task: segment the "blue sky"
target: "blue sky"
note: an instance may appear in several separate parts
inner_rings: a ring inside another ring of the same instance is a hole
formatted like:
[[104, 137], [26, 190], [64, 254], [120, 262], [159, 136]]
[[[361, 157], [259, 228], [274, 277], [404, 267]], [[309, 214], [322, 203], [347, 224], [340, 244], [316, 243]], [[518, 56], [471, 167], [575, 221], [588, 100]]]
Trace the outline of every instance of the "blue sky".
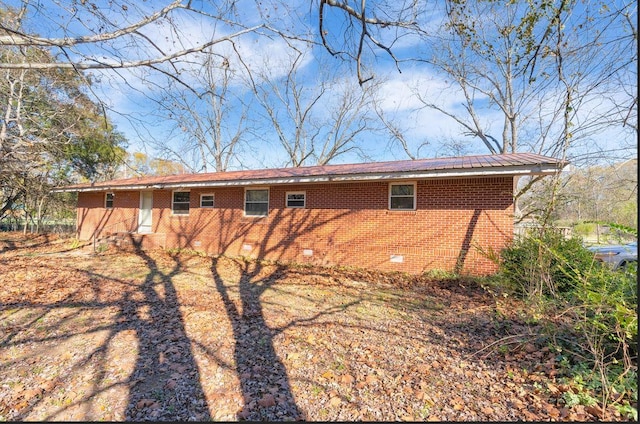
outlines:
[[[469, 143], [460, 126], [451, 119], [432, 109], [424, 109], [415, 95], [416, 88], [422, 96], [455, 113], [463, 111], [463, 94], [454, 88], [449, 80], [424, 63], [402, 61], [415, 55], [425, 46], [417, 37], [406, 36], [393, 43], [393, 52], [400, 60], [400, 73], [388, 54], [380, 50], [365, 50], [365, 61], [379, 88], [379, 107], [394, 124], [403, 129], [411, 151], [421, 157], [449, 156], [455, 154], [484, 154], [489, 153], [480, 141]], [[129, 149], [155, 155], [158, 143], [167, 145], [189, 162], [188, 154], [180, 149], [187, 144], [189, 135], [176, 130], [174, 123], [158, 111], [157, 100], [169, 92], [171, 79], [161, 73], [141, 68], [116, 71], [92, 70], [95, 94], [108, 108], [110, 118], [129, 141]], [[212, 39], [236, 33], [240, 27], [184, 11], [171, 14], [172, 26], [163, 21], [140, 30], [156, 46], [117, 43], [100, 50], [83, 46], [69, 53], [82, 53], [108, 61], [123, 53], [132, 59], [196, 46]], [[214, 48], [215, 53], [229, 58], [230, 67], [238, 72], [238, 78], [230, 83], [234, 98], [227, 103], [233, 110], [234, 102], [251, 102], [251, 93], [240, 77], [245, 65], [257, 73], [268, 73], [274, 80], [285, 75], [288, 68], [283, 66], [290, 52], [290, 45], [272, 32], [264, 29], [237, 37], [234, 41], [244, 63], [239, 62], [229, 43], [221, 43]], [[313, 33], [317, 43], [317, 2], [293, 1], [282, 4], [244, 0], [236, 3], [234, 14], [226, 14], [247, 27], [262, 24], [267, 16], [272, 26], [284, 32]], [[240, 154], [241, 160], [230, 163], [229, 169], [274, 167], [287, 165], [287, 157], [268, 121], [264, 121], [264, 113], [253, 100], [249, 114], [252, 128], [247, 147]], [[45, 36], [61, 36], [60, 28], [65, 27], [75, 35], [87, 34], [98, 22], [80, 9], [63, 10], [53, 1], [40, 1], [40, 11], [28, 16], [29, 29]], [[356, 85], [355, 62], [341, 60], [332, 56], [322, 46], [290, 41], [288, 42], [306, 53], [299, 73], [305, 78], [300, 81], [311, 89], [318, 84], [318, 66], [322, 64], [334, 70], [337, 86]], [[365, 132], [357, 139], [366, 157], [353, 152], [336, 158], [333, 163], [408, 159], [398, 144], [390, 144], [388, 134]], [[134, 2], [126, 8], [106, 8], [106, 2], [93, 2], [114, 23], [134, 20], [139, 16], [171, 1]], [[195, 76], [201, 69], [200, 57], [192, 56], [180, 62], [176, 68], [161, 67], [169, 72], [179, 72], [180, 79], [197, 92], [203, 92]], [[586, 137], [582, 149], [606, 148], [611, 143], [634, 143], [627, 131], [609, 132]], [[500, 134], [503, 116], [480, 96], [479, 100], [488, 106], [480, 110], [479, 119], [496, 135]], [[330, 40], [338, 40], [346, 32], [343, 23], [333, 11], [325, 28]], [[442, 15], [437, 2], [422, 16], [421, 27], [429, 30], [436, 29]], [[335, 105], [327, 97], [316, 111], [318, 119], [326, 118]], [[391, 29], [380, 34], [382, 42], [390, 42], [394, 35]], [[227, 116], [229, 135], [233, 130], [238, 118]], [[210, 2], [194, 1], [195, 6], [210, 7]], [[458, 149], [450, 147], [450, 140], [460, 141]], [[535, 131], [534, 127], [523, 129], [523, 136]], [[606, 106], [593, 101], [591, 110]], [[553, 94], [548, 94], [549, 105], [554, 104]]]
[[[456, 124], [433, 111], [411, 112], [418, 105], [411, 95], [411, 85], [422, 84], [424, 89], [428, 85], [437, 90], [445, 86], [437, 78], [409, 63], [402, 64], [400, 73], [386, 53], [377, 52], [375, 56], [375, 82], [385, 80], [381, 88], [381, 108], [391, 114], [394, 119], [407, 121], [402, 125], [409, 130], [409, 138], [417, 146], [428, 138], [432, 144], [445, 137], [455, 137], [459, 131]], [[111, 71], [100, 72], [103, 90], [99, 96], [113, 109], [123, 115], [112, 114], [112, 118], [120, 130], [126, 134], [134, 150], [136, 146], [153, 151], [146, 142], [150, 137], [163, 139], [173, 124], [169, 122], [156, 121], [152, 118], [154, 105], [148, 98], [147, 85], [142, 83], [142, 78], [114, 78]], [[251, 33], [236, 39], [236, 45], [247, 65], [255, 72], [268, 71], [274, 79], [286, 75], [288, 68], [286, 62], [291, 50], [285, 41], [264, 30], [271, 38]], [[354, 85], [358, 91], [354, 62], [346, 62], [332, 56], [321, 46], [310, 47], [302, 43], [290, 42], [306, 52], [301, 73], [309, 85], [317, 84], [318, 61], [338, 70], [342, 84]], [[276, 135], [269, 131], [270, 123], [262, 120], [259, 135], [251, 142], [256, 154], [245, 155], [241, 164], [237, 163], [231, 166], [250, 168], [284, 166], [287, 160], [286, 154], [276, 140]], [[407, 159], [406, 155], [396, 146], [389, 143], [387, 135], [371, 132], [363, 134], [359, 141], [370, 160], [384, 160]], [[183, 37], [181, 46], [196, 45], [207, 40], [207, 34], [215, 31], [225, 33], [225, 29], [214, 28], [211, 24], [185, 14], [180, 25]], [[293, 25], [306, 25], [309, 31], [315, 31], [317, 23], [317, 10], [306, 2], [302, 2], [296, 7], [292, 1], [291, 8], [301, 13], [301, 17], [290, 13], [279, 23], [281, 28], [289, 28]], [[229, 57], [235, 69], [242, 69], [227, 43], [215, 50]], [[404, 46], [400, 42], [394, 46], [394, 51], [399, 57], [415, 48], [411, 42], [403, 40]], [[333, 163], [359, 162], [364, 159], [358, 154], [346, 154], [335, 159]], [[158, 34], [153, 35], [154, 39], [169, 41], [169, 28], [157, 28]], [[420, 153], [427, 156], [446, 155], [446, 150], [439, 152], [423, 148]], [[234, 88], [240, 97], [249, 90], [239, 80]], [[199, 91], [196, 81], [183, 74], [181, 78]], [[243, 20], [248, 25], [257, 25], [262, 22], [254, 17]], [[479, 144], [476, 149], [469, 149], [468, 153], [486, 153]], [[136, 118], [153, 123], [148, 127], [130, 119]], [[166, 79], [159, 75], [151, 75], [152, 79], [157, 77], [160, 88]], [[146, 74], [147, 70], [131, 70], [124, 74]], [[327, 30], [338, 32], [343, 30], [327, 24]], [[450, 93], [448, 103], [456, 103], [456, 97]], [[256, 106], [254, 117], [263, 115]], [[325, 109], [330, 109], [331, 105], [326, 99]], [[246, 10], [254, 10], [252, 3]], [[180, 140], [173, 140], [176, 145], [180, 145]], [[187, 74], [190, 67], [185, 66]], [[242, 2], [238, 8], [242, 10]]]

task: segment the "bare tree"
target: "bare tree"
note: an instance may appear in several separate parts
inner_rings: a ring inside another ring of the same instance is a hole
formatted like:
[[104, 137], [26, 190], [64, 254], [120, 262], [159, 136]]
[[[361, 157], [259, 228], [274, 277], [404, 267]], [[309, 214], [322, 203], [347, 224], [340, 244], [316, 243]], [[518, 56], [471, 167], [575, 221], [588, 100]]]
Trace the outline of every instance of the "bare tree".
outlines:
[[[19, 22], [41, 19], [51, 37], [43, 37], [18, 25], [4, 25], [6, 34], [0, 34], [0, 45], [17, 47], [42, 46], [59, 56], [57, 63], [29, 59], [0, 65], [8, 68], [67, 67], [77, 69], [148, 67], [189, 88], [181, 74], [196, 55], [219, 45], [228, 45], [251, 33], [266, 37], [274, 36], [321, 45], [332, 55], [354, 61], [360, 85], [370, 81], [374, 75], [369, 66], [384, 58], [391, 59], [399, 71], [401, 61], [412, 59], [425, 64], [425, 69], [438, 70], [451, 84], [445, 95], [461, 95], [462, 107], [450, 107], [430, 93], [417, 88], [416, 93], [425, 107], [438, 111], [458, 124], [463, 133], [479, 141], [491, 154], [528, 150], [558, 156], [564, 148], [563, 134], [570, 137], [569, 154], [574, 155], [578, 147], [589, 155], [589, 143], [605, 129], [618, 125], [627, 137], [623, 141], [629, 148], [628, 133], [637, 136], [637, 48], [636, 5], [628, 0], [586, 3], [575, 0], [519, 0], [507, 3], [484, 0], [445, 0], [436, 3], [416, 0], [384, 1], [317, 0], [307, 10], [317, 14], [316, 37], [306, 25], [286, 27], [283, 16], [294, 15], [298, 18], [286, 22], [303, 22], [301, 12], [278, 0], [243, 3], [241, 8], [233, 1], [195, 3], [187, 0], [147, 3], [116, 0], [96, 9], [91, 2], [75, 1], [65, 5], [54, 2], [45, 12], [43, 3], [24, 0], [16, 15]], [[212, 36], [206, 39], [195, 38], [185, 22], [192, 18], [211, 29]], [[387, 119], [393, 135], [409, 153], [409, 139], [402, 127]], [[433, 23], [440, 16], [445, 17], [439, 27]]]
[[[447, 107], [430, 93], [414, 91], [424, 106], [436, 110], [458, 123], [464, 134], [482, 142], [491, 154], [510, 153], [525, 149], [559, 157], [566, 142], [573, 148], [580, 142], [590, 142], [603, 131], [615, 126], [626, 126], [631, 129], [637, 128], [637, 98], [634, 90], [637, 59], [637, 33], [634, 19], [635, 7], [631, 2], [608, 4], [593, 3], [585, 4], [569, 0], [550, 2], [545, 0], [502, 3], [480, 0], [448, 0], [448, 17], [443, 24], [444, 37], [430, 37], [432, 54], [424, 61], [450, 81], [450, 93], [456, 93], [463, 98], [462, 108]], [[486, 118], [488, 114], [501, 117], [500, 128], [494, 128], [495, 120]]]
[[365, 134], [377, 130], [372, 112], [374, 84], [360, 89], [347, 79], [338, 78], [320, 65], [311, 72], [315, 84], [309, 84], [304, 82], [310, 67], [316, 66], [305, 62], [305, 52], [298, 50], [292, 50], [289, 64], [283, 65], [288, 69], [282, 77], [274, 78], [269, 70], [270, 65], [262, 66], [263, 70], [250, 70], [247, 65], [247, 74], [251, 76], [250, 83], [257, 99], [266, 114], [280, 144], [287, 153], [288, 164], [296, 167], [311, 164], [323, 165], [348, 152], [357, 152], [364, 154], [359, 143]]
[[[492, 155], [528, 151], [569, 160], [578, 165], [588, 160], [625, 159], [637, 154], [637, 5], [627, 0], [612, 2], [581, 2], [573, 0], [519, 0], [506, 3], [483, 0], [445, 0], [440, 29], [423, 38], [424, 49], [413, 57], [423, 65], [424, 73], [438, 76], [436, 88], [424, 80], [414, 86], [413, 93], [425, 110], [434, 111], [457, 125], [469, 146], [479, 145]], [[409, 157], [416, 158], [415, 140], [408, 135], [407, 128], [390, 119], [383, 111], [380, 115], [390, 135]], [[521, 180], [515, 202], [537, 182], [539, 178]], [[545, 204], [553, 205], [557, 189], [550, 190]], [[557, 178], [552, 184], [559, 190], [562, 184]], [[452, 103], [451, 98], [461, 99]]]
[[418, 33], [424, 34], [427, 32], [420, 25], [424, 15], [430, 8], [429, 2], [414, 0], [399, 0], [367, 2], [366, 0], [353, 1], [345, 0], [319, 0], [318, 29], [323, 45], [332, 55], [342, 57], [355, 61], [358, 80], [360, 86], [374, 78], [366, 66], [368, 51], [374, 58], [377, 51], [381, 51], [393, 60], [398, 70], [401, 61], [394, 52], [394, 45], [403, 37]]
[[[147, 97], [157, 101], [165, 112], [176, 124], [172, 136], [183, 133], [184, 142], [177, 146], [157, 142], [166, 157], [187, 159], [185, 164], [194, 170], [226, 170], [242, 145], [242, 139], [247, 130], [248, 114], [240, 99], [242, 95], [231, 82], [238, 68], [222, 65], [223, 57], [218, 52], [230, 46], [239, 54], [235, 43], [242, 36], [276, 37], [313, 46], [323, 44], [333, 55], [357, 60], [359, 76], [362, 68], [363, 45], [355, 55], [351, 49], [351, 24], [355, 18], [368, 26], [361, 38], [384, 50], [393, 57], [391, 49], [376, 37], [374, 28], [408, 28], [414, 24], [403, 19], [416, 13], [408, 6], [398, 7], [393, 3], [386, 4], [379, 11], [391, 7], [402, 15], [400, 20], [377, 19], [364, 2], [354, 8], [342, 2], [324, 0], [316, 4], [321, 10], [321, 42], [317, 42], [307, 26], [286, 27], [281, 15], [300, 14], [285, 2], [275, 1], [243, 4], [241, 9], [235, 2], [199, 3], [183, 0], [163, 1], [150, 4], [128, 0], [115, 0], [99, 7], [90, 2], [76, 1], [68, 3], [33, 3], [25, 0], [18, 4], [14, 25], [0, 25], [0, 46], [16, 48], [21, 52], [33, 47], [45, 49], [58, 60], [46, 61], [24, 57], [20, 60], [0, 63], [0, 68], [37, 70], [68, 69], [76, 71], [105, 69], [113, 71], [129, 84], [131, 74], [126, 69], [147, 69], [136, 76]], [[291, 116], [283, 123], [278, 121], [274, 112], [269, 115], [283, 141], [288, 122], [301, 122], [303, 126], [295, 137], [285, 136], [294, 145], [288, 154], [294, 164], [302, 164], [311, 159], [318, 163], [324, 163], [354, 148], [353, 141], [371, 121], [363, 115], [351, 112], [365, 110], [366, 95], [361, 95], [353, 88], [344, 89], [336, 81], [319, 83], [316, 97], [298, 80], [290, 85], [293, 91], [273, 95], [282, 99], [296, 97], [298, 111], [308, 108], [305, 115]], [[327, 32], [328, 21], [347, 23], [343, 48], [338, 48], [337, 39]], [[271, 95], [268, 88], [270, 75], [263, 73], [259, 87], [262, 101]], [[332, 110], [321, 111], [320, 103], [333, 102]], [[193, 69], [199, 63], [204, 71], [193, 79]], [[148, 88], [161, 89], [166, 95], [161, 99]], [[161, 82], [150, 73], [162, 74], [169, 83]], [[338, 88], [343, 93], [334, 97], [329, 91]], [[231, 125], [230, 117], [239, 111], [239, 115]], [[326, 127], [330, 118], [334, 121], [331, 128]], [[198, 85], [206, 85], [204, 90], [199, 90]], [[37, 27], [32, 24], [36, 21], [42, 22]], [[302, 140], [309, 135], [313, 140]], [[280, 30], [271, 24], [281, 25]]]
[[179, 84], [173, 84], [169, 81], [166, 89], [157, 94], [156, 103], [160, 119], [171, 123], [170, 133], [160, 141], [153, 143], [158, 153], [181, 163], [194, 172], [225, 171], [233, 164], [237, 166], [241, 159], [241, 152], [247, 145], [247, 137], [251, 124], [249, 118], [250, 108], [241, 95], [247, 88], [240, 85], [241, 81], [229, 64], [229, 59], [218, 53], [208, 51], [200, 57], [201, 62], [181, 74], [189, 80], [189, 88], [185, 88]]
[[132, 153], [127, 153], [124, 162], [114, 171], [112, 178], [128, 178], [136, 176], [150, 176], [171, 175], [184, 174], [186, 171], [185, 167], [179, 162], [151, 157], [142, 152], [134, 152]]
[[[18, 19], [42, 24], [52, 36], [42, 36], [22, 25], [0, 27], [6, 32], [0, 36], [0, 46], [28, 47], [33, 46], [50, 49], [52, 54], [61, 58], [55, 63], [25, 60], [10, 64], [0, 63], [0, 68], [25, 69], [67, 68], [79, 70], [94, 69], [119, 69], [137, 67], [149, 67], [164, 72], [170, 72], [159, 65], [185, 60], [194, 53], [202, 52], [215, 45], [236, 39], [242, 35], [263, 30], [268, 34], [302, 40], [313, 44], [320, 43], [331, 55], [355, 61], [358, 80], [361, 85], [372, 79], [373, 75], [366, 65], [371, 57], [376, 61], [377, 51], [382, 52], [394, 61], [399, 70], [399, 61], [393, 50], [398, 39], [422, 30], [418, 18], [431, 7], [428, 2], [416, 0], [382, 1], [319, 0], [310, 4], [309, 11], [317, 17], [316, 36], [310, 33], [304, 22], [306, 18], [296, 19], [296, 29], [282, 16], [287, 15], [299, 15], [301, 11], [291, 9], [289, 2], [278, 0], [242, 3], [241, 7], [234, 1], [208, 2], [194, 2], [190, 0], [157, 0], [153, 2], [141, 2], [129, 0], [113, 0], [97, 7], [93, 2], [78, 0], [64, 3], [56, 2], [45, 3], [22, 0], [18, 9]], [[210, 22], [218, 35], [205, 41], [190, 40], [180, 27], [184, 16]], [[170, 45], [156, 36], [158, 27], [166, 27]]]
[[[638, 180], [637, 157], [614, 165], [598, 165], [580, 168], [572, 167], [565, 177], [561, 200], [555, 213], [557, 218], [561, 218], [573, 222], [613, 222], [630, 227], [637, 228], [638, 212], [637, 208]], [[536, 207], [543, 209], [538, 198], [543, 197], [533, 193], [526, 196], [532, 198], [527, 202], [529, 209]]]
[[[190, 0], [157, 1], [150, 5], [145, 2], [122, 0], [111, 1], [98, 7], [93, 2], [75, 1], [64, 4], [53, 2], [45, 6], [40, 2], [31, 2], [23, 0], [16, 16], [17, 25], [0, 25], [0, 46], [27, 47], [37, 47], [50, 49], [53, 55], [66, 59], [53, 62], [24, 60], [13, 63], [0, 63], [0, 68], [23, 69], [37, 69], [66, 68], [78, 70], [97, 69], [119, 69], [145, 66], [157, 69], [156, 65], [174, 61], [204, 50], [267, 26], [262, 24], [247, 27], [241, 22], [235, 22], [231, 19], [235, 8], [234, 2], [207, 3], [197, 6]], [[181, 20], [185, 13], [224, 26], [225, 34], [200, 42], [192, 42], [182, 33]], [[57, 36], [45, 37], [24, 30], [26, 20], [39, 22]], [[158, 27], [163, 27], [165, 40], [152, 36], [158, 33]]]

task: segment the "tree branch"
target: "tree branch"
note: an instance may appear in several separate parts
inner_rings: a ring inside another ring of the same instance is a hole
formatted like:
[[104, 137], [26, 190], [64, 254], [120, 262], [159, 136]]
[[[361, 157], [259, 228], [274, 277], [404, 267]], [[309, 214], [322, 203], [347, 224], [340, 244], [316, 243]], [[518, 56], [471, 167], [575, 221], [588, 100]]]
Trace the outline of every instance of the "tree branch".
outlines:
[[414, 26], [416, 22], [388, 21], [380, 20], [374, 17], [372, 18], [364, 18], [364, 6], [363, 8], [363, 12], [359, 13], [354, 9], [346, 4], [335, 0], [321, 0], [320, 4], [321, 8], [324, 4], [341, 9], [354, 18], [359, 21], [363, 21], [367, 24], [379, 26], [384, 27], [390, 26], [403, 27], [409, 27]]
[[166, 7], [146, 18], [130, 26], [109, 33], [78, 37], [50, 38], [31, 36], [1, 25], [0, 26], [3, 30], [7, 31], [9, 35], [0, 36], [0, 45], [7, 46], [30, 46], [53, 47], [72, 47], [80, 44], [93, 43], [111, 40], [133, 33], [144, 26], [149, 24], [166, 15], [171, 11], [179, 8], [188, 9], [191, 5], [183, 5], [181, 0], [177, 0]]
[[94, 60], [96, 63], [58, 63], [52, 62], [46, 63], [38, 62], [30, 63], [26, 62], [18, 63], [0, 63], [0, 69], [74, 69], [78, 70], [99, 69], [118, 69], [150, 66], [162, 63], [190, 54], [200, 52], [211, 46], [226, 41], [230, 41], [242, 35], [267, 27], [264, 23], [235, 33], [203, 44], [197, 47], [181, 50], [175, 53], [163, 56], [159, 58], [134, 61], [123, 61], [110, 63]]

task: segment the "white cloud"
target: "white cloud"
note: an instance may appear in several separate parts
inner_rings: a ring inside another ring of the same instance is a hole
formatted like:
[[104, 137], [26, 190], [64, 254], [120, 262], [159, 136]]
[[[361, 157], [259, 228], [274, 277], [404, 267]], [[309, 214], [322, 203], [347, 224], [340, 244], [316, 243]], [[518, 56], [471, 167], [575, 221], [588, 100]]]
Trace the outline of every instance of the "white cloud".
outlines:
[[[479, 140], [473, 140], [464, 134], [464, 128], [452, 118], [437, 110], [429, 107], [425, 107], [425, 103], [432, 103], [445, 110], [466, 119], [467, 115], [463, 105], [465, 99], [462, 92], [457, 87], [438, 75], [416, 67], [402, 72], [389, 74], [381, 89], [380, 96], [382, 100], [379, 104], [387, 119], [403, 131], [414, 155], [421, 144], [428, 143], [427, 147], [423, 147], [419, 152], [420, 156], [430, 156], [439, 154], [441, 150], [441, 145], [453, 142], [464, 144], [468, 146], [467, 153], [489, 153]], [[496, 111], [488, 110], [481, 110], [480, 119], [486, 127], [501, 132], [502, 114]]]
[[436, 104], [446, 109], [453, 108], [465, 101], [461, 90], [442, 77], [429, 71], [425, 68], [421, 69], [417, 67], [403, 69], [402, 73], [392, 72], [386, 75], [381, 92], [383, 101], [380, 105], [384, 111], [411, 110], [424, 106], [425, 102]]

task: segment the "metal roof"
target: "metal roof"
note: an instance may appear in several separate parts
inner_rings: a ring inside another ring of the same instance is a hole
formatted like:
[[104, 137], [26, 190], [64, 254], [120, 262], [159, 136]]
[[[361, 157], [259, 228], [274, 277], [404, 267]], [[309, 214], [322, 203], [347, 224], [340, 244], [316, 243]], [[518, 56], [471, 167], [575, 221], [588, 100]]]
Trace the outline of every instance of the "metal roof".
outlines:
[[532, 153], [517, 153], [500, 155], [485, 155], [364, 163], [237, 171], [141, 177], [72, 185], [55, 188], [54, 192], [71, 192], [125, 190], [158, 189], [288, 184], [327, 182], [345, 182], [387, 180], [400, 180], [434, 178], [511, 175], [547, 175], [559, 172], [568, 162]]

